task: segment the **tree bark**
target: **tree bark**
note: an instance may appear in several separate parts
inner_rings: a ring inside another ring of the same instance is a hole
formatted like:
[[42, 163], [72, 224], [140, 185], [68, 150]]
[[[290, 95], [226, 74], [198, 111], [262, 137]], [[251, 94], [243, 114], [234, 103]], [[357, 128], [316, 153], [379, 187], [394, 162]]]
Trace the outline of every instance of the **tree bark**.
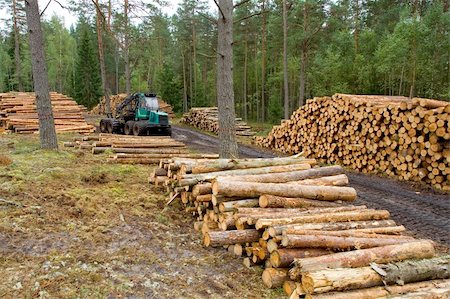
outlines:
[[128, 95], [131, 94], [131, 72], [130, 68], [129, 49], [129, 25], [128, 27], [129, 21], [128, 16], [129, 6], [129, 2], [128, 0], [124, 0], [124, 56], [125, 70], [126, 92]]
[[289, 117], [289, 93], [288, 72], [287, 48], [288, 45], [287, 40], [288, 27], [287, 24], [287, 9], [286, 0], [283, 0], [283, 64], [284, 86], [284, 119], [288, 119]]
[[258, 230], [252, 229], [242, 230], [220, 231], [217, 231], [206, 233], [203, 240], [206, 247], [210, 246], [215, 247], [219, 246], [235, 244], [240, 243], [257, 242], [261, 236], [261, 234]]
[[219, 154], [221, 158], [238, 158], [238, 148], [235, 136], [235, 111], [233, 81], [233, 0], [218, 0], [219, 7], [218, 30], [218, 43], [217, 50], [218, 54], [217, 65], [217, 98], [219, 114]]
[[348, 178], [345, 174], [341, 174], [341, 175], [332, 176], [328, 176], [314, 179], [299, 180], [299, 181], [290, 182], [288, 183], [301, 185], [332, 186], [347, 186], [349, 182]]
[[281, 235], [283, 231], [288, 232], [292, 230], [319, 230], [328, 231], [360, 229], [366, 229], [382, 227], [396, 227], [395, 221], [391, 220], [376, 220], [372, 221], [363, 221], [341, 222], [332, 222], [296, 224], [284, 225], [278, 225], [269, 227], [268, 230], [270, 236], [273, 237], [277, 235]]
[[[261, 121], [264, 122], [266, 121], [266, 99], [265, 97], [266, 93], [265, 89], [266, 81], [266, 15], [264, 12], [262, 15], [262, 24], [261, 35], [262, 33], [261, 42]], [[262, 6], [261, 11], [265, 11], [265, 0], [262, 1]]]
[[16, 0], [12, 0], [13, 10], [13, 18], [14, 40], [15, 45], [14, 49], [14, 53], [15, 69], [16, 77], [18, 85], [18, 90], [22, 92], [23, 91], [24, 91], [22, 79], [21, 65], [20, 48], [20, 34], [18, 26], [17, 17], [17, 9]]
[[383, 220], [388, 219], [390, 215], [388, 211], [384, 210], [367, 210], [363, 211], [359, 211], [355, 212], [352, 211], [336, 213], [326, 213], [319, 215], [310, 215], [294, 217], [290, 218], [270, 219], [259, 219], [254, 226], [258, 229], [265, 228], [270, 226], [279, 225], [299, 223], [305, 223], [332, 222], [358, 221], [375, 220]]
[[111, 105], [110, 101], [109, 90], [106, 75], [106, 71], [104, 57], [103, 41], [102, 30], [103, 25], [102, 20], [102, 14], [100, 10], [99, 1], [95, 0], [96, 12], [96, 28], [97, 32], [98, 50], [99, 54], [100, 70], [102, 83], [103, 91], [105, 99], [105, 111], [107, 115], [111, 114]]
[[265, 208], [296, 208], [319, 207], [335, 207], [340, 206], [340, 204], [329, 202], [320, 201], [302, 198], [290, 198], [270, 195], [264, 194], [259, 197], [259, 203], [260, 207]]
[[333, 253], [330, 251], [325, 249], [315, 248], [297, 248], [293, 249], [283, 248], [282, 249], [278, 249], [272, 252], [270, 256], [270, 260], [273, 267], [277, 268], [279, 267], [284, 268], [291, 267], [293, 262], [297, 259], [304, 259], [326, 255]]
[[316, 235], [314, 234], [323, 235], [346, 236], [356, 236], [379, 237], [385, 237], [390, 235], [394, 235], [405, 231], [405, 226], [393, 226], [389, 227], [366, 228], [358, 229], [337, 230], [329, 231], [310, 230], [287, 228], [281, 233], [292, 235], [302, 235], [309, 234]]
[[[311, 169], [287, 172], [283, 173], [273, 173], [254, 175], [249, 174], [249, 175], [236, 176], [234, 179], [243, 182], [273, 183], [284, 183], [288, 182], [301, 180], [321, 177], [342, 174], [346, 171], [340, 166], [330, 166]], [[283, 194], [282, 196], [288, 196]]]
[[[291, 271], [291, 278], [295, 272], [310, 272], [328, 269], [345, 268], [355, 268], [368, 266], [372, 263], [383, 263], [383, 264], [402, 261], [409, 259], [421, 259], [430, 258], [435, 255], [435, 251], [433, 243], [425, 240], [426, 241], [419, 241], [409, 242], [402, 244], [385, 246], [359, 250], [329, 254], [325, 256], [295, 259], [295, 266]], [[300, 278], [297, 274], [295, 277]]]
[[288, 269], [280, 268], [277, 269], [273, 268], [268, 268], [263, 271], [262, 278], [264, 284], [269, 288], [277, 288], [283, 286], [283, 284], [287, 279], [288, 281]]
[[45, 149], [58, 149], [57, 139], [53, 114], [52, 105], [49, 92], [48, 76], [44, 50], [43, 36], [38, 5], [37, 0], [29, 0], [25, 2], [25, 6], [28, 29], [31, 54], [31, 58], [33, 74], [33, 80], [36, 97], [36, 106], [39, 122], [39, 130], [41, 147]]
[[239, 196], [250, 198], [259, 196], [263, 194], [267, 194], [280, 196], [299, 197], [320, 200], [328, 200], [332, 201], [337, 200], [352, 201], [356, 199], [356, 193], [355, 189], [349, 187], [319, 186], [285, 184], [263, 183], [245, 182], [230, 180], [226, 178], [220, 177], [213, 182], [213, 194], [216, 195]]
[[[373, 298], [384, 298], [389, 297], [390, 299], [392, 295], [400, 294], [404, 294], [421, 290], [425, 291], [430, 290], [437, 288], [439, 289], [448, 288], [450, 285], [450, 280], [436, 280], [413, 283], [402, 285], [387, 286], [379, 287], [375, 287], [355, 290], [343, 292], [333, 292], [322, 294], [310, 294], [305, 297], [308, 299], [350, 299]], [[417, 298], [424, 298], [422, 297], [414, 297]]]
[[302, 287], [309, 293], [320, 293], [332, 291], [337, 291], [366, 288], [383, 285], [403, 284], [434, 279], [446, 279], [450, 277], [450, 256], [431, 258], [417, 261], [413, 260], [408, 260], [400, 262], [382, 265], [377, 265], [378, 271], [381, 271], [383, 275], [381, 275], [371, 267], [353, 268], [345, 268], [321, 270], [313, 272], [306, 272], [302, 274]]
[[185, 114], [188, 110], [187, 90], [186, 74], [186, 70], [185, 55], [183, 51], [182, 56], [183, 75], [183, 111]]

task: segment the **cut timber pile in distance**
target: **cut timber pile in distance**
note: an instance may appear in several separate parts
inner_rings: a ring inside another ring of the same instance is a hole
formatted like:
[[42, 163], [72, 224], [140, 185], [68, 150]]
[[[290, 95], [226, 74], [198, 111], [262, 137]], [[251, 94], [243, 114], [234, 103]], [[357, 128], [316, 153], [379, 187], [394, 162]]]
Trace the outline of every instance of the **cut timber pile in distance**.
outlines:
[[306, 157], [314, 157], [327, 163], [337, 163], [365, 173], [378, 173], [396, 177], [402, 180], [423, 181], [439, 189], [450, 190], [450, 103], [424, 99], [410, 99], [403, 97], [366, 96], [337, 94], [332, 97], [315, 98], [293, 113], [290, 119], [273, 128], [266, 138], [259, 137], [255, 140], [257, 144], [286, 153], [294, 153], [303, 152]]
[[[123, 102], [127, 95], [128, 94], [120, 94], [116, 95], [111, 95], [110, 98], [111, 111], [115, 116], [115, 110], [117, 105]], [[159, 106], [161, 111], [168, 113], [171, 119], [175, 118], [175, 114], [174, 113], [171, 105], [163, 101], [162, 99], [158, 98], [158, 100]], [[102, 96], [101, 102], [91, 110], [91, 113], [94, 114], [102, 115], [106, 115], [105, 100], [104, 96], [103, 98]]]
[[[190, 111], [184, 114], [180, 122], [190, 125], [199, 129], [215, 133], [218, 133], [218, 107], [206, 107], [204, 108], [191, 108]], [[252, 131], [250, 126], [240, 118], [236, 118], [235, 123], [236, 135], [245, 136], [252, 136], [256, 133]]]
[[394, 222], [387, 210], [378, 210], [351, 204], [357, 197], [355, 189], [347, 186], [348, 180], [341, 166], [316, 167], [316, 159], [294, 157], [268, 159], [214, 160], [175, 158], [162, 160], [159, 167], [151, 173], [151, 182], [158, 186], [165, 186], [170, 194], [169, 204], [179, 198], [186, 212], [195, 216], [194, 229], [201, 232], [205, 246], [224, 247], [232, 254], [243, 258], [243, 264], [248, 267], [259, 266], [265, 268], [261, 278], [268, 288], [283, 287], [287, 295], [293, 298], [385, 298], [389, 295], [407, 294], [412, 296], [426, 292], [440, 298], [450, 292], [450, 256], [437, 257], [433, 241], [421, 240], [402, 234], [406, 228]]
[[[0, 94], [0, 125], [13, 132], [18, 133], [36, 133], [39, 129], [39, 123], [35, 101], [35, 94], [22, 92], [18, 93], [10, 92], [12, 93], [4, 93]], [[52, 104], [53, 114], [55, 121], [56, 132], [59, 133], [69, 132], [88, 133], [94, 132], [95, 128], [91, 125], [87, 124], [83, 115], [86, 111], [85, 107], [76, 103], [73, 99], [62, 94], [51, 92], [50, 95]]]
[[89, 150], [94, 154], [109, 152], [114, 153], [107, 158], [109, 162], [125, 164], [158, 164], [163, 159], [169, 159], [173, 157], [196, 158], [218, 158], [218, 155], [207, 155], [190, 153], [187, 149], [184, 143], [175, 140], [166, 136], [133, 136], [102, 133], [98, 135], [94, 135], [75, 137], [73, 142], [66, 142], [62, 145], [66, 147], [72, 147]]

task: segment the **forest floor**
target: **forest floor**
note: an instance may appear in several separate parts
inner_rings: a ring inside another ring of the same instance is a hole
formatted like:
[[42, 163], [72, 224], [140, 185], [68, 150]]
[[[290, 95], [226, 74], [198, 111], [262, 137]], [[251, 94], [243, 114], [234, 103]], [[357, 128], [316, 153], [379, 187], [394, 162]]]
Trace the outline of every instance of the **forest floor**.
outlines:
[[[262, 269], [248, 269], [222, 249], [203, 248], [200, 236], [192, 229], [193, 218], [180, 211], [181, 207], [176, 204], [167, 209], [163, 207], [167, 197], [161, 192], [157, 192], [146, 182], [152, 166], [107, 164], [105, 155], [94, 155], [73, 149], [52, 152], [40, 150], [38, 135], [2, 135], [0, 139], [0, 271], [3, 277], [0, 281], [0, 298], [27, 298], [36, 297], [65, 298], [69, 297], [92, 298], [150, 297], [155, 298], [280, 298], [281, 290], [268, 290], [263, 286], [261, 278]], [[59, 135], [60, 142], [70, 140], [74, 135]]]

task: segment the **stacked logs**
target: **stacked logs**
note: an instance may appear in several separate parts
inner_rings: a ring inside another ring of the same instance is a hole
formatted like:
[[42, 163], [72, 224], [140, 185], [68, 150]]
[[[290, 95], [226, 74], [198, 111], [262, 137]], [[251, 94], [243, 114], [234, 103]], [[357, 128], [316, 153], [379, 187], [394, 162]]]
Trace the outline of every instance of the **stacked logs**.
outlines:
[[332, 97], [315, 98], [293, 113], [290, 119], [273, 128], [266, 138], [255, 138], [257, 144], [287, 153], [303, 152], [305, 156], [313, 157], [328, 163], [337, 163], [365, 173], [378, 173], [396, 177], [402, 180], [423, 181], [439, 189], [450, 190], [450, 104], [446, 102], [422, 99], [411, 99], [400, 97], [363, 96], [337, 94]]
[[[200, 108], [191, 108], [190, 111], [184, 114], [180, 122], [190, 125], [199, 129], [215, 133], [217, 134], [219, 129], [218, 126], [218, 107], [204, 107]], [[240, 118], [236, 118], [235, 123], [236, 135], [243, 136], [252, 136], [256, 133], [252, 131], [250, 126]]]
[[[0, 125], [13, 132], [18, 133], [36, 133], [39, 129], [39, 122], [36, 107], [34, 93], [24, 93], [6, 93], [0, 94]], [[71, 132], [86, 133], [94, 132], [94, 126], [87, 124], [83, 115], [86, 111], [85, 107], [77, 104], [73, 99], [64, 95], [53, 92], [50, 94], [55, 125], [57, 133]]]
[[[111, 95], [110, 98], [111, 111], [115, 116], [116, 106], [123, 102], [124, 99], [126, 98], [127, 94], [118, 94], [116, 95]], [[161, 111], [168, 113], [170, 118], [175, 118], [175, 114], [174, 113], [171, 105], [162, 100], [163, 99], [158, 98], [158, 100], [159, 106]], [[93, 114], [102, 115], [106, 115], [105, 99], [103, 96], [100, 102], [100, 103], [91, 110], [92, 115]]]
[[169, 159], [173, 157], [199, 158], [208, 157], [217, 158], [217, 155], [210, 155], [192, 154], [186, 148], [185, 144], [166, 136], [133, 136], [108, 134], [100, 133], [102, 134], [77, 137], [74, 138], [73, 142], [66, 142], [62, 145], [66, 147], [72, 147], [91, 150], [92, 154], [98, 154], [107, 152], [111, 153], [108, 158], [108, 162], [124, 164], [156, 164], [160, 163], [161, 159]]
[[[264, 284], [270, 288], [283, 287], [288, 295], [294, 298], [323, 298], [320, 296], [337, 296], [338, 292], [351, 290], [361, 298], [375, 298], [364, 294], [381, 294], [384, 290], [380, 287], [385, 282], [393, 285], [407, 283], [403, 286], [394, 286], [397, 293], [420, 291], [441, 292], [450, 286], [450, 280], [435, 280], [449, 278], [450, 256], [437, 258], [433, 242], [426, 240], [419, 240], [403, 235], [405, 228], [389, 219], [390, 215], [387, 210], [376, 210], [350, 204], [356, 197], [356, 190], [347, 186], [349, 180], [340, 166], [315, 167], [317, 161], [294, 156], [285, 158], [228, 160], [185, 159], [177, 158], [161, 161], [160, 166], [151, 173], [151, 182], [158, 186], [165, 186], [170, 194], [168, 204], [179, 197], [186, 211], [197, 218], [193, 228], [202, 233], [204, 246], [224, 247], [232, 254], [242, 258], [246, 267], [261, 266], [265, 268], [262, 277]], [[407, 269], [416, 269], [415, 273]]]

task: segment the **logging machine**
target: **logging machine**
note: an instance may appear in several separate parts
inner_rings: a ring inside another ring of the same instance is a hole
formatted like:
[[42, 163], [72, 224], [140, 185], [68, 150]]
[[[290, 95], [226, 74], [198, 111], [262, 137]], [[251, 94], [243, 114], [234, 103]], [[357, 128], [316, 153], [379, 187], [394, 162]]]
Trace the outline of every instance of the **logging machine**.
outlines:
[[104, 133], [111, 133], [131, 135], [164, 135], [171, 136], [171, 126], [169, 123], [169, 119], [168, 114], [159, 110], [159, 105], [156, 94], [149, 93], [134, 93], [134, 94], [127, 96], [124, 101], [116, 106], [115, 117], [111, 114], [107, 115], [108, 118], [100, 120], [100, 131]]

